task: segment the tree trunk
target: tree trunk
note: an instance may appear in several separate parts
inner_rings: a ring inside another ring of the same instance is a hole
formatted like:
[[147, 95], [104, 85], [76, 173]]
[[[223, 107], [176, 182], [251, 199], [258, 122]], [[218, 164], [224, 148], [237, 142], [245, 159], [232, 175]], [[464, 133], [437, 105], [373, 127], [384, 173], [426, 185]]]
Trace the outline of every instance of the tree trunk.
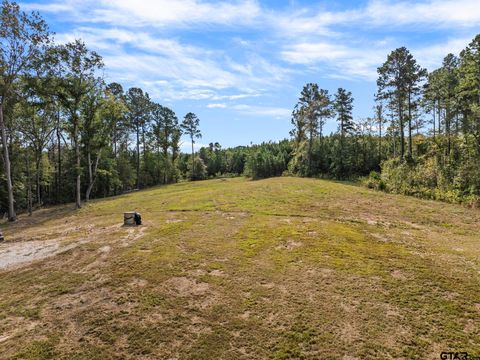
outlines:
[[[158, 171], [157, 176], [158, 174], [157, 182], [158, 184], [162, 184], [161, 167], [161, 153], [160, 146], [157, 145], [157, 163]], [[163, 184], [165, 183], [164, 181]]]
[[382, 148], [382, 120], [380, 116], [379, 129], [379, 150], [378, 148], [379, 154], [379, 165], [380, 165], [382, 158], [381, 154]]
[[138, 123], [136, 126], [137, 150], [137, 162], [136, 171], [137, 175], [136, 184], [136, 188], [139, 189], [140, 187], [140, 131]]
[[312, 131], [310, 131], [308, 147], [308, 153], [307, 151], [308, 157], [308, 176], [310, 176], [312, 172], [311, 160], [312, 156], [313, 139], [313, 135]]
[[91, 192], [95, 183], [97, 176], [97, 172], [99, 161], [100, 161], [101, 153], [99, 153], [95, 161], [95, 165], [93, 169], [92, 168], [91, 153], [92, 152], [88, 151], [87, 158], [89, 170], [89, 184], [86, 193], [86, 197], [85, 201], [88, 202], [90, 198]]
[[396, 157], [397, 155], [397, 147], [396, 140], [397, 142], [396, 136], [397, 138], [397, 133], [395, 129], [393, 132], [393, 137], [392, 135], [393, 141], [393, 156]]
[[37, 150], [35, 162], [36, 180], [37, 204], [39, 208], [42, 206], [41, 191], [41, 183], [40, 185], [41, 179], [40, 172], [41, 152], [39, 155], [38, 150]]
[[113, 127], [114, 125], [113, 132], [113, 140], [112, 138], [113, 148], [114, 158], [117, 158], [117, 128], [116, 121], [114, 121]]
[[10, 161], [8, 143], [6, 129], [3, 114], [3, 103], [0, 103], [0, 128], [4, 153], [4, 167], [7, 184], [8, 202], [8, 220], [12, 222], [16, 220], [16, 215], [14, 207], [14, 197], [12, 180], [11, 173], [11, 165]]
[[458, 108], [456, 109], [455, 120], [455, 135], [458, 136], [459, 134], [459, 117]]
[[404, 126], [403, 109], [401, 104], [401, 100], [400, 99], [399, 106], [399, 115], [400, 135], [400, 155], [402, 160], [404, 159], [405, 155], [405, 141]]
[[382, 108], [380, 104], [377, 108], [377, 113], [379, 128], [379, 137], [378, 156], [378, 164], [380, 167], [381, 159], [382, 139], [382, 126], [383, 122], [382, 115]]
[[447, 157], [450, 155], [451, 151], [451, 112], [449, 107], [447, 107], [446, 110], [445, 125], [445, 129], [447, 137]]
[[145, 164], [146, 154], [146, 148], [145, 131], [145, 124], [142, 124], [142, 150], [144, 162]]
[[56, 193], [57, 202], [61, 201], [60, 200], [62, 188], [62, 164], [61, 145], [61, 141], [60, 130], [59, 125], [57, 129], [57, 133], [58, 161], [57, 186]]
[[81, 208], [81, 167], [80, 148], [78, 136], [78, 120], [75, 116], [74, 125], [74, 142], [76, 161], [76, 208], [79, 209]]
[[[144, 164], [144, 168], [145, 170], [146, 156], [146, 149], [145, 132], [145, 124], [142, 124], [142, 128], [141, 126], [142, 132], [142, 153]], [[143, 183], [142, 185], [144, 185]]]
[[195, 177], [194, 168], [194, 141], [192, 136], [192, 179], [193, 181]]
[[91, 152], [89, 148], [87, 151], [87, 162], [88, 168], [89, 184], [87, 189], [85, 198], [85, 202], [88, 202], [89, 200], [91, 190], [93, 181], [92, 165], [91, 156]]
[[30, 164], [28, 152], [25, 157], [26, 159], [27, 180], [27, 204], [29, 216], [32, 216], [32, 187], [31, 183]]
[[[163, 147], [164, 159], [165, 163], [164, 176], [164, 184], [167, 184], [168, 179], [167, 178], [167, 169], [169, 172], [170, 168], [168, 162], [169, 162], [168, 151], [168, 146], [169, 132], [169, 128], [170, 127], [166, 126], [164, 128], [164, 136], [166, 143], [167, 144]], [[172, 161], [172, 165], [173, 167], [173, 163]]]
[[169, 166], [168, 162], [169, 162], [168, 152], [168, 148], [165, 148], [163, 152], [165, 164], [164, 173], [164, 180], [163, 178], [164, 184], [167, 184], [168, 181], [167, 174], [168, 176], [167, 171], [169, 170]]
[[438, 99], [437, 111], [438, 109], [438, 134], [441, 135], [441, 109], [440, 102]]
[[413, 154], [413, 149], [412, 130], [412, 111], [411, 99], [411, 95], [409, 91], [408, 98], [408, 140], [409, 144], [408, 153], [409, 158], [412, 158]]

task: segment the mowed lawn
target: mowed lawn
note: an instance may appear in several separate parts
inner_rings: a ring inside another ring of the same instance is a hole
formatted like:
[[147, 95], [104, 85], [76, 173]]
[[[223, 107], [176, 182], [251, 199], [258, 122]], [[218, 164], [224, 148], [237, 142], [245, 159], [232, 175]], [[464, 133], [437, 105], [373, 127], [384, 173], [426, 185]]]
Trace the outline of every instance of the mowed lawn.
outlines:
[[[459, 206], [376, 192], [347, 183], [285, 177], [258, 181], [237, 178], [171, 185], [92, 202], [76, 213], [70, 206], [39, 211], [30, 218], [22, 216], [17, 224], [2, 226], [9, 242], [60, 241], [65, 250], [54, 256], [0, 270], [0, 358], [39, 359], [59, 358], [72, 359], [288, 359], [439, 359], [441, 351], [465, 351], [480, 356], [480, 211]], [[137, 228], [122, 228], [123, 211], [136, 210], [143, 215], [144, 225]]]

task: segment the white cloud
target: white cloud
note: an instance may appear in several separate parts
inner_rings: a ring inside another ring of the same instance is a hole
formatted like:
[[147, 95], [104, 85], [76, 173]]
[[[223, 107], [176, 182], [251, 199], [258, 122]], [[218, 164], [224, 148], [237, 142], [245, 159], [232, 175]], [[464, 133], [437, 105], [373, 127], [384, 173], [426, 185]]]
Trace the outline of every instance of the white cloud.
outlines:
[[291, 109], [279, 107], [256, 106], [244, 104], [238, 104], [231, 107], [232, 109], [242, 113], [245, 115], [256, 116], [265, 116], [277, 118], [286, 118], [290, 117], [291, 113]]
[[227, 108], [227, 105], [224, 103], [212, 103], [207, 105], [207, 108], [218, 108], [222, 109]]
[[[395, 40], [387, 39], [380, 41], [369, 41], [360, 46], [345, 39], [342, 44], [323, 42], [309, 42], [287, 44], [281, 53], [284, 59], [293, 64], [298, 64], [313, 67], [321, 65], [324, 73], [331, 78], [344, 79], [360, 79], [374, 81], [377, 77], [377, 68], [386, 61], [387, 55], [394, 49], [404, 45]], [[443, 58], [449, 53], [458, 54], [472, 39], [464, 36], [456, 38], [450, 38], [445, 41], [426, 46], [417, 46], [408, 48], [420, 65], [431, 71], [441, 65]]]
[[413, 54], [416, 58], [419, 63], [420, 64], [430, 70], [433, 70], [437, 67], [441, 66], [443, 59], [448, 53], [452, 53], [456, 55], [470, 43], [471, 39], [470, 37], [461, 37], [459, 38], [451, 38], [444, 42], [431, 45], [419, 48], [412, 51]]
[[375, 25], [402, 26], [412, 24], [428, 24], [437, 27], [453, 26], [468, 27], [480, 25], [480, 7], [478, 1], [474, 0], [441, 0], [419, 1], [383, 1], [375, 0], [370, 2], [363, 12], [361, 17], [368, 20]]
[[327, 43], [328, 42], [319, 42], [309, 43], [303, 42], [294, 44], [286, 50], [282, 51], [282, 55], [284, 59], [292, 63], [301, 64], [311, 64], [320, 61], [330, 61], [339, 59], [349, 55], [349, 50], [345, 46]]
[[[441, 59], [449, 52], [457, 52], [469, 42], [464, 33], [456, 34], [457, 29], [478, 29], [480, 25], [480, 7], [477, 0], [370, 1], [363, 5], [354, 5], [347, 9], [334, 10], [325, 3], [310, 4], [306, 6], [293, 5], [275, 9], [261, 4], [260, 0], [237, 0], [225, 1], [203, 0], [83, 0], [55, 0], [51, 2], [26, 3], [23, 7], [58, 14], [62, 19], [78, 25], [74, 30], [57, 36], [60, 42], [81, 38], [104, 57], [108, 79], [142, 87], [154, 97], [166, 101], [187, 100], [205, 100], [212, 106], [231, 101], [261, 96], [290, 84], [294, 74], [314, 71], [326, 77], [344, 79], [376, 80], [376, 70], [392, 49], [404, 45], [398, 38], [412, 29], [432, 32], [435, 28], [450, 29], [451, 39], [426, 46], [409, 46], [421, 65], [431, 69], [441, 63]], [[285, 116], [287, 109], [258, 107], [242, 108], [238, 105], [235, 111], [272, 116]], [[216, 39], [216, 34], [233, 28], [247, 33], [232, 32], [231, 39]], [[377, 31], [396, 30], [400, 32], [385, 39], [378, 39]], [[204, 33], [215, 39], [211, 42], [198, 40]]]
[[63, 43], [79, 38], [83, 39], [87, 45], [102, 54], [106, 65], [107, 80], [116, 81], [142, 86], [154, 97], [159, 97], [164, 100], [179, 100], [183, 99], [220, 101], [225, 100], [235, 100], [244, 98], [260, 96], [260, 89], [273, 85], [277, 82], [286, 80], [288, 72], [282, 68], [272, 64], [258, 55], [253, 54], [241, 64], [226, 56], [222, 49], [214, 50], [202, 48], [182, 43], [177, 40], [159, 37], [145, 31], [135, 31], [127, 29], [111, 28], [98, 29], [94, 27], [83, 26], [69, 33], [57, 35], [57, 41]]
[[246, 25], [253, 24], [261, 13], [261, 9], [256, 0], [240, 0], [231, 2], [192, 0], [157, 0], [153, 1], [147, 0], [84, 0], [80, 1], [69, 0], [65, 1], [54, 1], [48, 4], [40, 2], [23, 4], [24, 9], [36, 9], [44, 12], [59, 13], [69, 12], [77, 15], [73, 20], [77, 22], [104, 23], [114, 25], [120, 24], [124, 27], [131, 27], [146, 26], [159, 28], [170, 27], [186, 27], [203, 24], [209, 24], [229, 26]]
[[178, 0], [174, 1], [168, 0], [144, 1], [131, 0], [102, 0], [103, 8], [94, 12], [98, 17], [94, 20], [103, 22], [106, 18], [111, 22], [123, 21], [145, 25], [157, 26], [182, 25], [204, 23], [228, 25], [231, 24], [247, 24], [253, 21], [260, 12], [260, 9], [256, 1], [251, 0], [239, 1], [235, 3], [222, 2], [218, 3], [194, 0]]
[[478, 0], [440, 0], [418, 1], [405, 1], [371, 0], [364, 6], [335, 12], [312, 6], [297, 11], [280, 13], [270, 12], [266, 17], [272, 28], [277, 29], [282, 36], [298, 38], [300, 36], [326, 37], [333, 38], [340, 36], [341, 32], [337, 26], [349, 27], [354, 33], [359, 30], [377, 28], [387, 29], [398, 28], [403, 31], [413, 30], [404, 27], [408, 26], [423, 27], [429, 31], [436, 28], [475, 28], [480, 26], [480, 8]]
[[102, 23], [126, 27], [140, 26], [159, 27], [187, 27], [203, 25], [270, 27], [281, 31], [282, 35], [296, 36], [303, 34], [332, 35], [337, 32], [331, 27], [339, 24], [355, 26], [380, 26], [397, 27], [412, 24], [421, 24], [436, 27], [477, 27], [480, 23], [480, 7], [477, 0], [435, 0], [413, 1], [371, 0], [365, 5], [343, 10], [331, 11], [319, 3], [301, 7], [293, 5], [284, 10], [274, 10], [262, 5], [256, 0], [216, 1], [194, 0], [85, 0], [81, 1], [69, 0], [58, 0], [48, 3], [41, 2], [21, 4], [24, 9], [61, 14], [76, 14], [72, 21]]
[[344, 45], [325, 42], [303, 42], [303, 43], [287, 45], [281, 54], [285, 60], [293, 64], [300, 64], [309, 66], [322, 65], [326, 67], [323, 72], [330, 77], [348, 79], [357, 78], [371, 80], [376, 79], [376, 68], [383, 62], [388, 50], [385, 46], [376, 48], [372, 46], [368, 52], [354, 44], [350, 45], [347, 43]]

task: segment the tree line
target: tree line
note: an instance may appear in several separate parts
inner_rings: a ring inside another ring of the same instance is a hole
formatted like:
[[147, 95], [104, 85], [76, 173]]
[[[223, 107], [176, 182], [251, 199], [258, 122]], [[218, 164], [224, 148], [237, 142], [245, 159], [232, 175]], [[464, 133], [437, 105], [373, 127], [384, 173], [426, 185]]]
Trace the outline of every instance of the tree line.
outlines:
[[[458, 55], [446, 54], [441, 66], [430, 73], [419, 64], [407, 48], [401, 47], [391, 52], [384, 63], [378, 68], [377, 90], [372, 116], [361, 119], [354, 119], [352, 113], [354, 100], [350, 91], [340, 88], [332, 95], [314, 83], [305, 84], [292, 114], [291, 149], [286, 161], [270, 144], [259, 149], [250, 161], [254, 177], [261, 178], [284, 173], [303, 176], [313, 176], [346, 179], [362, 177], [368, 186], [392, 192], [454, 202], [479, 203], [480, 195], [480, 33]], [[337, 131], [325, 136], [324, 127], [329, 119], [337, 122]], [[271, 163], [283, 166], [281, 171]]]
[[[200, 180], [214, 177], [245, 175], [255, 179], [285, 175], [349, 179], [361, 177], [369, 187], [399, 193], [449, 201], [478, 203], [480, 196], [480, 34], [458, 56], [448, 53], [440, 67], [430, 73], [420, 66], [407, 48], [401, 47], [391, 52], [378, 70], [377, 90], [372, 116], [360, 119], [353, 118], [354, 99], [350, 91], [340, 87], [333, 95], [315, 83], [305, 84], [292, 113], [290, 138], [282, 141], [223, 149], [219, 143], [212, 143], [195, 153], [194, 143], [201, 137], [198, 117], [190, 112], [180, 120], [173, 110], [152, 100], [148, 94], [136, 86], [125, 91], [119, 83], [106, 84], [102, 76], [103, 58], [79, 40], [62, 45], [55, 44], [48, 26], [38, 13], [24, 13], [16, 3], [3, 1], [0, 28], [0, 133], [1, 137], [0, 208], [13, 222], [17, 211], [32, 211], [45, 205], [74, 202], [77, 208], [92, 198], [109, 196], [153, 185], [174, 183], [181, 179]], [[181, 135], [188, 137], [191, 143], [191, 154], [180, 152]], [[326, 121], [336, 121], [338, 130], [325, 135]]]
[[[74, 201], [78, 209], [93, 197], [113, 195], [136, 188], [174, 182], [183, 177], [195, 178], [194, 143], [201, 135], [198, 116], [190, 112], [180, 121], [172, 109], [154, 102], [142, 89], [134, 87], [125, 91], [119, 83], [106, 84], [102, 76], [103, 62], [101, 55], [89, 50], [80, 39], [63, 45], [56, 45], [47, 24], [37, 12], [24, 13], [15, 2], [2, 1], [0, 35], [0, 121], [2, 164], [0, 196], [2, 212], [7, 212], [9, 221], [15, 221], [17, 209], [31, 211], [44, 205]], [[190, 138], [192, 145], [191, 163], [181, 166], [180, 161], [190, 161], [180, 155], [180, 140], [183, 133]]]

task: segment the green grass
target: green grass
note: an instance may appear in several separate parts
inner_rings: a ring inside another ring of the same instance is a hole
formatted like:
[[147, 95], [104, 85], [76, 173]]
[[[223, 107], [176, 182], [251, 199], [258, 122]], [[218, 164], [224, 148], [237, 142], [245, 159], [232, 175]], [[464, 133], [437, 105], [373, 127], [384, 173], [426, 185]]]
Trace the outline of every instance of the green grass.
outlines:
[[[441, 351], [467, 351], [480, 356], [480, 211], [459, 206], [376, 192], [352, 184], [300, 178], [278, 178], [251, 182], [238, 178], [171, 185], [92, 202], [76, 213], [70, 206], [39, 211], [31, 218], [21, 217], [18, 223], [4, 226], [5, 237], [11, 242], [56, 239], [63, 244], [79, 244], [64, 253], [12, 269], [0, 270], [0, 358], [42, 359], [47, 358], [82, 359], [103, 358], [258, 359], [355, 359], [439, 359]], [[137, 228], [121, 227], [123, 211], [136, 210], [143, 214], [144, 226]]]

